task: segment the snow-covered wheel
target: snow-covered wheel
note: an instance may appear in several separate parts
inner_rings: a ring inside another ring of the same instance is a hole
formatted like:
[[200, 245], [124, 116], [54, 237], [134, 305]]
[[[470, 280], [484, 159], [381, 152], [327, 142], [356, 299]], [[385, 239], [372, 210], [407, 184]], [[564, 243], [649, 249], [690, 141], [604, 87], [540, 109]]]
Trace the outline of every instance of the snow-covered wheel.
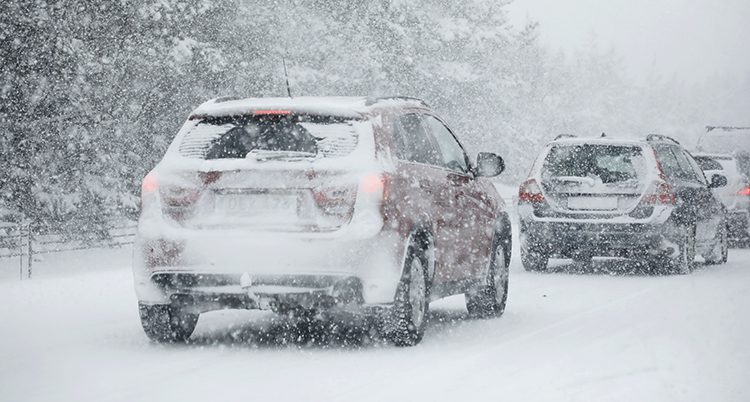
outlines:
[[176, 307], [169, 305], [153, 305], [139, 304], [139, 311], [142, 326], [147, 336], [153, 341], [161, 343], [185, 342], [193, 332], [196, 326], [199, 316], [198, 314], [187, 313]]
[[402, 278], [396, 294], [393, 307], [385, 324], [385, 336], [389, 341], [398, 346], [413, 346], [420, 342], [424, 334], [429, 306], [427, 279], [427, 270], [428, 262], [424, 251], [416, 244], [412, 243], [407, 250]]
[[572, 255], [572, 259], [574, 263], [585, 271], [590, 271], [593, 267], [593, 257], [591, 253], [585, 252], [579, 252]]
[[524, 239], [521, 244], [521, 261], [523, 266], [526, 271], [546, 271], [549, 260], [549, 253], [541, 247], [529, 244], [528, 240]]
[[716, 243], [714, 245], [711, 250], [703, 254], [702, 255], [706, 263], [713, 265], [727, 263], [729, 246], [728, 237], [728, 232], [725, 224], [721, 224], [718, 230]]
[[679, 248], [679, 254], [670, 260], [670, 264], [674, 272], [681, 274], [688, 274], [692, 272], [695, 266], [696, 246], [696, 231], [695, 227], [684, 227]]
[[470, 316], [477, 318], [488, 318], [497, 317], [503, 314], [506, 305], [508, 292], [509, 276], [508, 262], [506, 260], [506, 252], [501, 242], [495, 245], [491, 262], [486, 277], [480, 287], [469, 293], [465, 293], [466, 306]]
[[696, 254], [696, 244], [695, 227], [691, 226], [685, 226], [680, 229], [678, 244], [678, 249], [672, 256], [662, 256], [651, 261], [652, 271], [682, 274], [688, 274], [692, 272], [694, 268], [694, 262]]

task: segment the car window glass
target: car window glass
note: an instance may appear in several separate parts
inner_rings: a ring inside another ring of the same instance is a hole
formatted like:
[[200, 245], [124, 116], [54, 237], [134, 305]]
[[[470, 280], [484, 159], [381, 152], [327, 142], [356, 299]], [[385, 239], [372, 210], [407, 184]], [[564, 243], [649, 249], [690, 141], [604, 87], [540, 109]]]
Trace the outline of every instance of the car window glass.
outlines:
[[331, 116], [270, 115], [266, 116], [243, 115], [241, 116], [209, 116], [201, 118], [187, 132], [179, 146], [179, 151], [184, 157], [206, 159], [244, 159], [250, 156], [258, 156], [284, 158], [324, 158], [346, 156], [356, 148], [358, 141], [358, 130], [364, 122]]
[[640, 147], [632, 146], [585, 144], [575, 145], [557, 145], [551, 148], [545, 159], [542, 171], [542, 177], [546, 179], [557, 177], [579, 177], [598, 178], [603, 183], [615, 183], [636, 180], [644, 176], [647, 169]]
[[431, 116], [424, 116], [425, 121], [435, 139], [440, 151], [442, 158], [442, 166], [461, 173], [468, 173], [469, 169], [467, 156], [453, 135], [442, 122]]
[[418, 116], [413, 113], [408, 115], [400, 116], [394, 123], [394, 139], [396, 151], [396, 156], [401, 160], [426, 164], [437, 165], [441, 165], [441, 159], [429, 133], [427, 132]]
[[662, 170], [669, 180], [697, 180], [688, 163], [683, 157], [682, 163], [673, 149], [673, 147], [665, 145], [657, 145], [654, 148]]
[[703, 171], [700, 166], [691, 155], [687, 152], [683, 150], [683, 155], [690, 165], [694, 174], [699, 182], [705, 185], [708, 185], [708, 182]]
[[688, 157], [684, 151], [678, 148], [673, 147], [672, 151], [675, 155], [678, 163], [681, 169], [684, 173], [684, 178], [691, 181], [702, 182], [688, 159]]

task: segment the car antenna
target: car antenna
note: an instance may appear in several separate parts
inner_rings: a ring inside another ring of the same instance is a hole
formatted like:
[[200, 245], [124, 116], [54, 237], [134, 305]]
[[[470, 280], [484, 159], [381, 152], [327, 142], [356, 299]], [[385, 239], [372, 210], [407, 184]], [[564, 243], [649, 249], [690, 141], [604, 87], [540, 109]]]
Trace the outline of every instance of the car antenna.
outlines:
[[284, 71], [286, 81], [286, 85], [287, 91], [289, 98], [292, 98], [291, 90], [290, 87], [289, 80], [286, 63], [285, 61], [285, 57], [282, 57], [282, 60]]

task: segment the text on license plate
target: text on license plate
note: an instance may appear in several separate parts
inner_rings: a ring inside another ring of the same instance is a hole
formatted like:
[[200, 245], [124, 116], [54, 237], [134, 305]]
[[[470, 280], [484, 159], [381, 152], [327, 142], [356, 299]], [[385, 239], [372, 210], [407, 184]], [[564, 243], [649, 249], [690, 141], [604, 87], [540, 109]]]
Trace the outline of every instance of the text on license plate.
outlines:
[[618, 203], [618, 197], [569, 197], [567, 203], [568, 209], [583, 210], [613, 210], [617, 209]]
[[271, 212], [278, 213], [296, 213], [298, 201], [298, 197], [294, 195], [264, 194], [217, 194], [215, 201], [215, 208], [217, 212], [234, 215], [254, 215], [263, 214]]

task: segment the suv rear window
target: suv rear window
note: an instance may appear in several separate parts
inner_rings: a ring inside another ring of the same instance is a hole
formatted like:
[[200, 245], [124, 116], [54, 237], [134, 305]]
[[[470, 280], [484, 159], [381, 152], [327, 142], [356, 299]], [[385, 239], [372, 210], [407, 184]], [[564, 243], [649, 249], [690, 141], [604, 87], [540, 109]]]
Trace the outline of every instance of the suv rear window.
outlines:
[[187, 132], [179, 146], [179, 151], [184, 157], [207, 159], [241, 159], [253, 155], [263, 158], [299, 158], [336, 157], [348, 155], [356, 148], [358, 141], [357, 124], [362, 121], [329, 116], [299, 115], [268, 115], [260, 116], [249, 115], [241, 116], [203, 117]]
[[613, 183], [631, 180], [636, 180], [644, 175], [646, 164], [640, 147], [631, 146], [581, 144], [579, 145], [557, 145], [552, 148], [545, 159], [542, 171], [543, 178], [558, 177], [581, 177], [598, 178], [604, 183]]

